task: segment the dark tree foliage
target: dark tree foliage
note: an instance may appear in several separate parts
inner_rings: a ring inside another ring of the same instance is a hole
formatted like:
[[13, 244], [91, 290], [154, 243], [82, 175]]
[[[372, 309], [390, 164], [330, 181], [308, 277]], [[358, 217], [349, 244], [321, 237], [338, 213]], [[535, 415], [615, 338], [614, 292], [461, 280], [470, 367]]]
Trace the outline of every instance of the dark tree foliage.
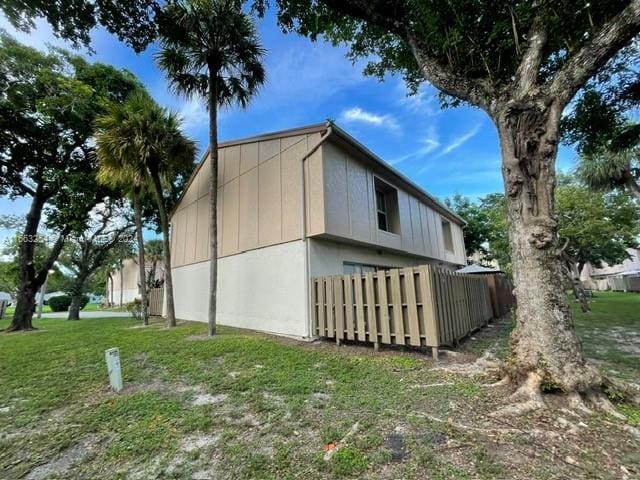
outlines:
[[[13, 318], [12, 329], [31, 328], [32, 308], [36, 292], [61, 251], [66, 235], [84, 230], [88, 212], [107, 195], [112, 196], [116, 193], [99, 185], [95, 180], [96, 162], [94, 136], [94, 119], [105, 110], [111, 102], [125, 97], [131, 92], [139, 88], [139, 83], [130, 73], [100, 64], [90, 64], [78, 57], [57, 49], [44, 53], [19, 43], [6, 34], [0, 34], [0, 172], [0, 195], [30, 197], [31, 203], [20, 239], [18, 289], [16, 313]], [[46, 226], [51, 235], [47, 240], [51, 252], [39, 270], [32, 261], [43, 214], [46, 213]]]
[[458, 193], [451, 198], [445, 199], [445, 204], [465, 220], [466, 223], [463, 227], [463, 231], [466, 253], [467, 257], [469, 258], [478, 253], [484, 256], [488, 254], [487, 246], [488, 236], [488, 218], [486, 212], [476, 203]]
[[45, 18], [57, 36], [70, 42], [75, 46], [89, 46], [91, 29], [101, 26], [129, 45], [137, 52], [144, 50], [155, 37], [157, 30], [155, 18], [163, 2], [151, 0], [0, 0], [0, 8], [14, 27], [28, 33], [33, 29], [37, 18]]

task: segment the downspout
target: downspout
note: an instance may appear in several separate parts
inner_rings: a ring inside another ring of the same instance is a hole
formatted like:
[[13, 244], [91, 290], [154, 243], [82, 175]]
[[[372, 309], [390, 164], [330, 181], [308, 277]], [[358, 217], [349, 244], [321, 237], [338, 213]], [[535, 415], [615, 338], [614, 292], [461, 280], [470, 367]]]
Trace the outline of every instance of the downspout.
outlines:
[[331, 123], [329, 123], [326, 131], [321, 137], [319, 141], [301, 158], [302, 168], [302, 198], [303, 220], [303, 240], [305, 248], [305, 294], [307, 299], [305, 303], [305, 314], [308, 325], [309, 338], [314, 338], [311, 311], [312, 300], [311, 295], [310, 261], [309, 244], [307, 234], [307, 215], [306, 192], [305, 162], [311, 155], [317, 151], [333, 132]]

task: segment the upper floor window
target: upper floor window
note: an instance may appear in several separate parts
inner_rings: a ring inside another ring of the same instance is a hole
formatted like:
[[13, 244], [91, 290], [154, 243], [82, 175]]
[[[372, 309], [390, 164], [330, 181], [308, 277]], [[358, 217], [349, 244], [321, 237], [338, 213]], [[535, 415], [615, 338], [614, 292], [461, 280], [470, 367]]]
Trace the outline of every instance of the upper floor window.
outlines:
[[445, 250], [452, 253], [454, 252], [454, 247], [453, 240], [451, 223], [443, 218], [442, 223], [443, 241]]
[[398, 207], [398, 194], [396, 189], [377, 178], [374, 179], [377, 222], [378, 229], [389, 232], [399, 234], [400, 230]]

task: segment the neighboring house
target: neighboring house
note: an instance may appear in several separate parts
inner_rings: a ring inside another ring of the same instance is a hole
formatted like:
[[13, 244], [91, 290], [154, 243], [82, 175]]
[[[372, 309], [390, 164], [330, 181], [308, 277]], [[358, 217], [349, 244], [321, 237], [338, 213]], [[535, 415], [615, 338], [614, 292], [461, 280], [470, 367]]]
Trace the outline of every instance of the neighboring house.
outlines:
[[640, 277], [640, 249], [627, 248], [629, 258], [618, 264], [609, 267], [605, 262], [601, 268], [594, 268], [591, 264], [587, 263], [584, 267], [580, 275], [580, 279], [587, 287], [599, 290], [618, 289], [613, 287], [615, 279], [627, 277]]
[[[105, 301], [114, 306], [119, 306], [130, 302], [140, 297], [139, 282], [139, 268], [137, 258], [124, 259], [121, 267], [111, 272], [110, 276], [107, 280]], [[157, 262], [155, 270], [155, 284], [161, 284], [164, 276], [164, 268], [162, 262]], [[146, 271], [148, 276], [153, 270], [153, 264], [147, 261]]]
[[[445, 266], [454, 270], [466, 263], [462, 230], [463, 220], [410, 180], [392, 168], [352, 137], [334, 125], [325, 123], [223, 143], [219, 145], [218, 236], [218, 299], [217, 318], [221, 324], [304, 338], [311, 336], [310, 278], [318, 276], [345, 274], [429, 263]], [[209, 158], [196, 169], [171, 217], [172, 267], [176, 316], [180, 319], [206, 321], [208, 314], [210, 258], [209, 251]]]

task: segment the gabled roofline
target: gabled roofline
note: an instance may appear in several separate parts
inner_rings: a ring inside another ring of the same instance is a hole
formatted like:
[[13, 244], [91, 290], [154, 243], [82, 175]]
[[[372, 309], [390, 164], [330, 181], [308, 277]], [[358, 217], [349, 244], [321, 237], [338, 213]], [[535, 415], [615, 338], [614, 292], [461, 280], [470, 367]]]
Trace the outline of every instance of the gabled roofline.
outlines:
[[[313, 133], [324, 133], [331, 127], [329, 139], [334, 135], [341, 139], [356, 150], [376, 163], [380, 168], [393, 176], [400, 183], [416, 194], [441, 213], [458, 223], [462, 225], [466, 224], [465, 220], [402, 173], [393, 167], [344, 130], [331, 121], [327, 121], [306, 126], [279, 131], [222, 142], [218, 146], [222, 148], [250, 143]], [[209, 154], [209, 147], [203, 154], [199, 163], [194, 170], [174, 208], [169, 214], [171, 218], [203, 164]]]

